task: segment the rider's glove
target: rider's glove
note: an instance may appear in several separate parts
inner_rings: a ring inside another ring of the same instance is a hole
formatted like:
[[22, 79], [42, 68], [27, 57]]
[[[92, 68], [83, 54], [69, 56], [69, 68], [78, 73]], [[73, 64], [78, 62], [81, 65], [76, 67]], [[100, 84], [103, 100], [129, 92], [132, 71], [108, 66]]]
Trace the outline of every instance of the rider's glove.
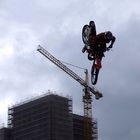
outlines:
[[107, 50], [105, 51], [109, 51], [112, 47], [112, 45], [111, 45], [105, 49]]
[[87, 49], [87, 46], [85, 45], [82, 50], [83, 54]]
[[107, 46], [106, 51], [109, 51], [111, 49], [108, 47]]

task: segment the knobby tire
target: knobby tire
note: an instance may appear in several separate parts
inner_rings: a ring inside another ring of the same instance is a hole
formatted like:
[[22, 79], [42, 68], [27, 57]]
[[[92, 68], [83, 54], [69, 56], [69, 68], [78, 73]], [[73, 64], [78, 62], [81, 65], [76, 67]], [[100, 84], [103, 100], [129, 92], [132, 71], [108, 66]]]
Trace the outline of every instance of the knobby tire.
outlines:
[[96, 68], [95, 60], [94, 59], [93, 64], [91, 70], [91, 82], [94, 86], [96, 84], [98, 79], [99, 69]]
[[88, 39], [87, 35], [86, 30], [88, 30], [89, 26], [88, 25], [84, 25], [83, 29], [82, 30], [82, 39], [84, 43], [84, 44], [88, 45]]

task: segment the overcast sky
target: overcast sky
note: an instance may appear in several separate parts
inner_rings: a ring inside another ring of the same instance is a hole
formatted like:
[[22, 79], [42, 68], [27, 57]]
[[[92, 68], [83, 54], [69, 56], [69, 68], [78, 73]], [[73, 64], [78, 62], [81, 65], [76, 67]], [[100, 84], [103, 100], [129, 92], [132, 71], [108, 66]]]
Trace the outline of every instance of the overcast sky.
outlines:
[[[140, 12], [139, 8], [140, 4], [139, 0], [80, 0], [50, 0], [0, 0], [0, 124], [7, 123], [7, 111], [8, 107], [16, 103], [42, 94], [49, 90], [61, 95], [70, 95], [73, 99], [73, 109], [75, 113], [83, 114], [82, 91], [82, 86], [67, 75], [39, 53], [36, 50], [38, 44], [41, 45], [60, 60], [85, 68], [88, 68], [89, 73], [92, 63], [87, 60], [87, 55], [81, 52], [83, 45], [81, 37], [81, 31], [84, 24], [88, 24], [90, 20], [94, 20], [96, 24], [97, 32], [98, 33], [109, 30], [116, 36], [116, 41], [113, 49], [105, 54], [105, 58], [103, 58], [103, 66], [101, 70], [96, 88], [104, 94], [104, 98], [98, 101], [93, 100], [93, 117], [97, 118], [98, 122], [99, 136], [99, 140], [139, 140], [140, 138], [140, 86], [140, 48], [139, 44], [140, 36]], [[84, 70], [69, 67], [84, 78]]]

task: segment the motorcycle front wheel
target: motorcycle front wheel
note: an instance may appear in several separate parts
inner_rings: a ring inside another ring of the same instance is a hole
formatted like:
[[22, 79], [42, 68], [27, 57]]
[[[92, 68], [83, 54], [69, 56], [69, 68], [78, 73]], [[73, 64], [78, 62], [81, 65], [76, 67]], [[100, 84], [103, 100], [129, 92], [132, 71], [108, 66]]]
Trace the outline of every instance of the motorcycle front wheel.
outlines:
[[82, 31], [82, 39], [84, 43], [84, 44], [88, 45], [89, 43], [88, 39], [89, 35], [89, 26], [88, 25], [84, 25]]

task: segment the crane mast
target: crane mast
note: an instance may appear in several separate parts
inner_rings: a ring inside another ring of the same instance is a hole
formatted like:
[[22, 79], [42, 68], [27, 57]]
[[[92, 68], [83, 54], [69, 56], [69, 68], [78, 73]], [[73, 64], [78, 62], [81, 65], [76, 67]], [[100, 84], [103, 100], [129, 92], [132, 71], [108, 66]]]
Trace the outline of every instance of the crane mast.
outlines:
[[56, 58], [41, 46], [39, 45], [37, 49], [37, 51], [38, 51], [53, 63], [56, 65], [65, 72], [78, 82], [83, 86], [84, 86], [83, 102], [84, 104], [84, 140], [96, 140], [96, 137], [95, 139], [93, 138], [92, 125], [92, 94], [94, 94], [96, 99], [98, 100], [99, 99], [104, 96], [101, 95], [103, 94], [98, 91], [96, 91], [94, 87], [89, 84], [88, 79], [88, 72], [87, 68], [85, 72], [86, 76], [84, 81], [80, 76], [79, 76], [75, 73], [69, 68], [65, 65], [59, 60]]

